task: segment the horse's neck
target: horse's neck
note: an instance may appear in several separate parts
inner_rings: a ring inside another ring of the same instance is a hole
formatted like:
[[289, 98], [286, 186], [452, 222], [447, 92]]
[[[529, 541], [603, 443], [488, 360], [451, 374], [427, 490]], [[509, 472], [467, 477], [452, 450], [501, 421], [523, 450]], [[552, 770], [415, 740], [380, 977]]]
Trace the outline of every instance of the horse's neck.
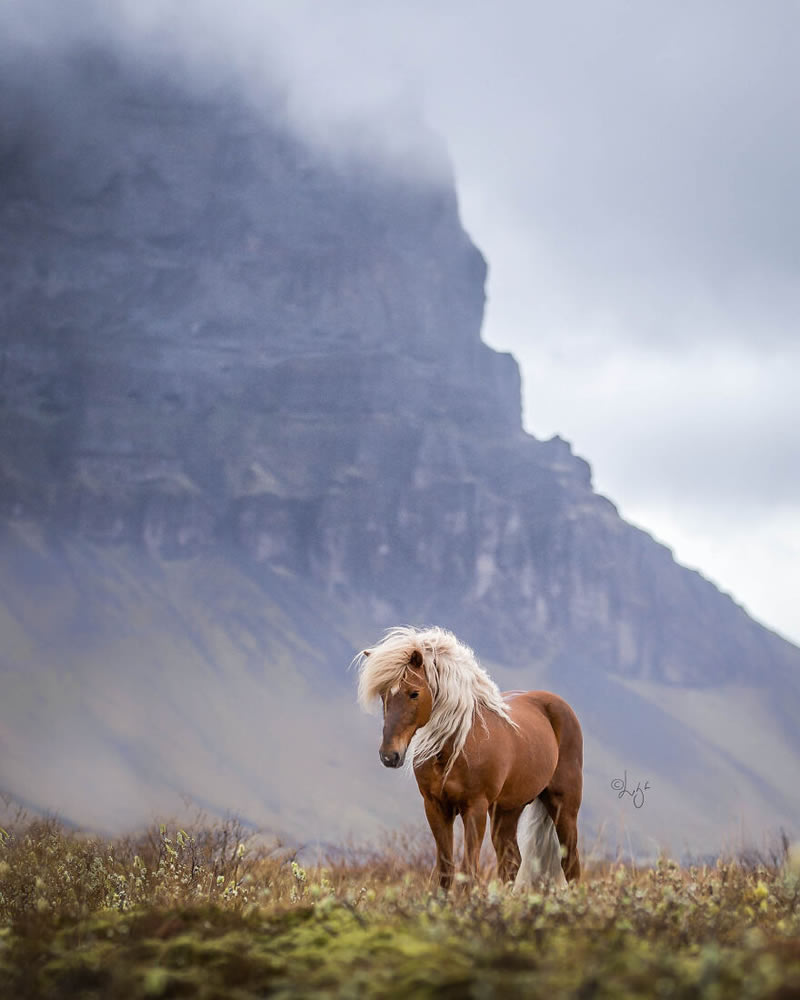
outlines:
[[[450, 763], [453, 756], [455, 737], [452, 736], [447, 738], [435, 758], [438, 764], [446, 767]], [[463, 750], [459, 752], [463, 754]]]
[[495, 714], [484, 709], [483, 718], [474, 717], [465, 742], [463, 746], [454, 757], [455, 734], [448, 737], [435, 757], [436, 763], [448, 770], [461, 759], [470, 758], [476, 748], [476, 742], [486, 738], [487, 731], [486, 724], [486, 716], [496, 718]]

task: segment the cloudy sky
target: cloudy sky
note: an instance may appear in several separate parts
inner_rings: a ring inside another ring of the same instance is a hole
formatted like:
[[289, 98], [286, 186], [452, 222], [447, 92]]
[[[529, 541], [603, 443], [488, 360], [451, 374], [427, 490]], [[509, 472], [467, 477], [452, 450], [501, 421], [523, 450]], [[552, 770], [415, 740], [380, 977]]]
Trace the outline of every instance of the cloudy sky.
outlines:
[[414, 106], [445, 139], [453, 161], [465, 226], [490, 263], [485, 339], [495, 347], [513, 352], [523, 368], [526, 428], [541, 438], [560, 433], [593, 465], [595, 484], [626, 516], [672, 547], [679, 561], [701, 570], [767, 625], [800, 642], [800, 390], [800, 280], [800, 131], [797, 126], [800, 91], [800, 5], [792, 0], [650, 3], [645, 0], [583, 0], [571, 3], [384, 0], [194, 0], [189, 21], [179, 0], [72, 0], [4, 0], [5, 29], [42, 46], [83, 32], [112, 31], [131, 45], [176, 51], [194, 72], [234, 72], [256, 95], [268, 80], [290, 81], [298, 126], [319, 133], [354, 112], [379, 111]]

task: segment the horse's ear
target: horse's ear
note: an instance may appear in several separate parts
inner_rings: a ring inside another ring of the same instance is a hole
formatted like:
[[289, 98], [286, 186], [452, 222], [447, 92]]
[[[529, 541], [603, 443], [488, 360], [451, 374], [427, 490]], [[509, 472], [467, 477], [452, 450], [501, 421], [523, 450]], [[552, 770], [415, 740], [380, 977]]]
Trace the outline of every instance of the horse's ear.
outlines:
[[423, 661], [422, 656], [419, 650], [415, 649], [411, 654], [409, 662], [409, 666], [415, 669], [421, 669]]

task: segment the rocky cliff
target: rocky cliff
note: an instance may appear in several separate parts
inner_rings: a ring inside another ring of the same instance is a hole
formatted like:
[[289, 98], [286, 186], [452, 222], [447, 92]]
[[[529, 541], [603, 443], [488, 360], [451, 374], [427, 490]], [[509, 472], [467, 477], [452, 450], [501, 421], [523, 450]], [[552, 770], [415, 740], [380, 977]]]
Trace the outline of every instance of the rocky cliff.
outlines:
[[[407, 176], [362, 157], [313, 149], [285, 126], [279, 98], [257, 110], [232, 93], [191, 93], [166, 71], [145, 70], [105, 53], [82, 50], [30, 77], [28, 66], [8, 64], [0, 91], [0, 503], [6, 551], [31, 564], [30, 532], [75, 575], [75, 545], [94, 551], [83, 570], [108, 580], [110, 559], [218, 575], [222, 564], [254, 581], [273, 602], [290, 593], [280, 635], [300, 634], [307, 647], [343, 655], [348, 644], [321, 626], [319, 614], [351, 620], [353, 646], [376, 637], [357, 633], [405, 621], [445, 623], [512, 674], [524, 669], [548, 685], [603, 702], [621, 700], [625, 682], [698, 690], [731, 683], [764, 690], [787, 718], [799, 703], [800, 652], [756, 623], [702, 577], [677, 565], [668, 550], [620, 519], [612, 503], [593, 492], [589, 466], [561, 438], [539, 442], [521, 429], [519, 369], [512, 357], [493, 351], [480, 341], [486, 264], [462, 228], [448, 171]], [[590, 717], [598, 732], [620, 723], [608, 708]], [[252, 625], [256, 649], [268, 648], [269, 623]], [[223, 616], [227, 634], [249, 612], [228, 607]], [[58, 624], [49, 624], [47, 645], [59, 642]], [[345, 667], [318, 662], [316, 676]], [[21, 669], [15, 653], [5, 670]]]

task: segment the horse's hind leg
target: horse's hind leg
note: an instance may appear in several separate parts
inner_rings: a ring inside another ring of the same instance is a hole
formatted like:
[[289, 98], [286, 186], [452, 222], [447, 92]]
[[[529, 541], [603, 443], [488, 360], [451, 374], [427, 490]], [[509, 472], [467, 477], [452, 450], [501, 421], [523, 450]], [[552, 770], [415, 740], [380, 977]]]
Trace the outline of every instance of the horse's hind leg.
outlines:
[[552, 696], [544, 706], [558, 739], [559, 755], [557, 766], [549, 783], [539, 797], [545, 806], [556, 828], [556, 832], [563, 852], [562, 867], [566, 880], [571, 881], [580, 877], [580, 862], [577, 843], [577, 818], [582, 799], [583, 767], [583, 739], [579, 722], [573, 710], [561, 699]]
[[492, 810], [491, 817], [491, 833], [492, 841], [497, 858], [498, 876], [501, 882], [509, 882], [515, 879], [520, 863], [520, 852], [517, 839], [517, 828], [522, 808], [501, 810], [495, 806]]
[[[564, 767], [560, 779], [558, 767], [550, 784], [539, 796], [553, 821], [559, 841], [565, 854], [562, 860], [562, 867], [567, 881], [573, 881], [580, 877], [580, 860], [578, 851], [577, 816], [581, 801], [581, 792], [582, 784], [580, 772], [576, 776]], [[563, 781], [565, 771], [570, 780]]]

